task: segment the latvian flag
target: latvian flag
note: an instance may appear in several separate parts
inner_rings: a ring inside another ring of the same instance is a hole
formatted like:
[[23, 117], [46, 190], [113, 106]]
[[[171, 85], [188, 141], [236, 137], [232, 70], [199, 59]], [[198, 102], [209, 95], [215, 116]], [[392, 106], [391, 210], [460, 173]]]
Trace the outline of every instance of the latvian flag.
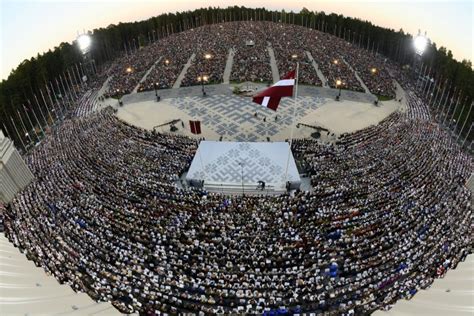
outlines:
[[189, 121], [191, 133], [194, 134], [201, 134], [201, 130], [200, 121], [196, 120], [191, 120]]
[[282, 97], [289, 97], [293, 96], [293, 88], [295, 84], [295, 70], [291, 71], [284, 77], [272, 86], [266, 89], [253, 97], [253, 102], [260, 104], [272, 110], [276, 111]]

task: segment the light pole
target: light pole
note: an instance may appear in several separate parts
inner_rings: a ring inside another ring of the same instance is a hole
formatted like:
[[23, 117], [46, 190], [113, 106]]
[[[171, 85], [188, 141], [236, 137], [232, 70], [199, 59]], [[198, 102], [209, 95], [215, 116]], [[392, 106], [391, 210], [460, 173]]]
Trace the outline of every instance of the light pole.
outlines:
[[[158, 94], [159, 86], [159, 82], [157, 82], [153, 84], [154, 86], [156, 101], [159, 102], [160, 100], [160, 96]], [[170, 60], [168, 59], [166, 59], [164, 63], [165, 63], [166, 67], [168, 67], [170, 63]]]
[[413, 43], [415, 51], [415, 55], [413, 59], [413, 74], [415, 78], [416, 76], [416, 83], [415, 87], [419, 86], [418, 85], [418, 82], [421, 76], [422, 76], [421, 71], [422, 60], [422, 56], [426, 49], [429, 44], [431, 43], [425, 32], [425, 35], [422, 35], [420, 31], [418, 31], [418, 35], [413, 39]]
[[[204, 74], [204, 70], [201, 71], [201, 76], [198, 77], [198, 81], [202, 82], [201, 83], [203, 97], [206, 96], [206, 93], [204, 89], [204, 81], [208, 81], [210, 79], [209, 76], [205, 75]], [[204, 56], [205, 60], [208, 61], [212, 58], [212, 55], [210, 53], [206, 53]]]
[[[77, 37], [76, 41], [79, 48], [82, 54], [83, 60], [83, 64], [86, 72], [85, 73], [86, 76], [85, 80], [88, 80], [90, 75], [91, 75], [95, 73], [94, 68], [94, 64], [95, 62], [91, 55], [91, 51], [92, 39], [90, 35], [86, 34], [82, 34]], [[82, 62], [81, 65], [82, 67]], [[80, 78], [83, 79], [85, 78]]]
[[[377, 72], [377, 68], [373, 67], [370, 70], [371, 74], [374, 76], [375, 76]], [[373, 96], [375, 97], [374, 104], [375, 105], [377, 106], [378, 105], [378, 101], [379, 99], [378, 95]], [[380, 94], [379, 90], [378, 93]]]
[[204, 87], [204, 82], [208, 80], [208, 76], [206, 75], [202, 75], [197, 78], [198, 82], [201, 82], [202, 91], [203, 97], [207, 95], [206, 94]]
[[[127, 77], [128, 76], [130, 76], [133, 71], [133, 68], [129, 66], [129, 67], [126, 68]], [[122, 92], [123, 94], [130, 93], [130, 91], [128, 90], [123, 90]]]
[[159, 83], [157, 82], [155, 83], [153, 83], [155, 94], [156, 100], [157, 102], [161, 99], [160, 98], [158, 94]]
[[337, 80], [336, 81], [336, 87], [339, 88], [339, 92], [337, 96], [337, 100], [338, 102], [341, 96], [342, 81], [339, 79]]

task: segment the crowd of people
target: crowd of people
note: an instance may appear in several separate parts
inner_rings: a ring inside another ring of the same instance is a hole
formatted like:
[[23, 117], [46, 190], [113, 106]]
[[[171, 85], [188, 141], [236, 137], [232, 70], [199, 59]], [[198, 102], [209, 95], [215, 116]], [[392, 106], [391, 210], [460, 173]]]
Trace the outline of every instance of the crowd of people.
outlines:
[[267, 23], [257, 23], [250, 21], [240, 22], [234, 23], [236, 37], [234, 50], [235, 52], [230, 80], [238, 82], [250, 81], [257, 82], [273, 82], [272, 73], [268, 48], [269, 44], [267, 40], [268, 31], [266, 27]]
[[108, 88], [104, 95], [107, 97], [119, 97], [123, 95], [131, 93], [136, 87], [149, 68], [155, 63], [157, 57], [154, 53], [155, 49], [153, 49], [159, 45], [155, 43], [143, 49], [138, 49], [132, 52], [128, 53], [124, 56], [117, 58], [108, 70], [107, 75], [111, 78], [108, 83]]
[[[292, 153], [311, 176], [312, 189], [275, 196], [228, 196], [177, 185], [180, 175], [189, 167], [198, 146], [197, 140], [188, 137], [159, 134], [128, 125], [116, 117], [112, 108], [94, 111], [97, 93], [88, 89], [77, 101], [77, 108], [25, 157], [36, 179], [7, 206], [3, 213], [5, 233], [9, 240], [50, 275], [98, 301], [110, 301], [122, 313], [138, 312], [145, 315], [187, 313], [258, 313], [277, 314], [313, 312], [317, 314], [342, 315], [367, 314], [378, 309], [388, 309], [399, 299], [408, 299], [453, 267], [470, 252], [471, 194], [465, 186], [474, 162], [432, 118], [425, 101], [416, 93], [410, 80], [392, 64], [386, 62], [387, 69], [407, 91], [407, 112], [394, 112], [380, 123], [354, 133], [341, 135], [335, 143], [322, 143], [308, 138], [292, 141]], [[212, 56], [224, 55], [235, 34], [242, 38], [241, 44], [233, 46], [235, 51], [233, 74], [240, 80], [272, 80], [267, 45], [261, 38], [271, 38], [281, 76], [297, 60], [312, 67], [304, 45], [291, 47], [291, 36], [282, 35], [290, 44], [275, 43], [279, 24], [235, 23], [235, 31], [224, 30], [226, 23], [208, 28], [228, 38], [222, 46], [216, 38], [211, 46], [203, 45], [196, 50], [198, 58], [209, 51]], [[142, 87], [158, 82], [163, 88], [172, 86], [176, 71], [186, 63], [193, 50], [186, 48], [191, 37], [212, 42], [205, 33], [182, 39], [182, 33], [163, 39], [170, 44], [152, 48], [164, 54]], [[315, 45], [308, 49], [327, 78], [340, 78], [354, 90], [361, 88], [345, 61], [365, 76], [351, 54], [334, 54], [335, 45], [316, 50]], [[145, 61], [124, 60], [140, 73], [155, 62], [151, 51], [142, 51]], [[301, 67], [301, 82], [322, 85], [313, 68]], [[113, 79], [112, 86], [120, 90], [131, 89], [120, 79]], [[210, 76], [218, 73], [226, 62], [220, 59], [218, 68], [208, 68]], [[113, 64], [108, 73], [120, 74], [123, 68]], [[260, 60], [250, 57], [257, 50], [265, 51]], [[138, 84], [141, 77], [132, 71], [129, 78]], [[325, 46], [324, 35], [314, 31]], [[384, 64], [371, 63], [381, 70]], [[336, 58], [343, 63], [330, 63]]]
[[[222, 83], [226, 63], [230, 53], [234, 53], [230, 81], [237, 82], [251, 81], [256, 82], [273, 82], [269, 49], [273, 49], [278, 70], [280, 77], [295, 68], [296, 60], [300, 63], [299, 82], [316, 86], [327, 85], [333, 88], [340, 88], [357, 91], [365, 91], [355, 74], [356, 71], [371, 93], [382, 96], [395, 97], [394, 89], [392, 85], [392, 77], [387, 70], [387, 61], [378, 55], [370, 53], [338, 37], [300, 26], [269, 22], [242, 21], [208, 25], [173, 34], [145, 47], [138, 49], [115, 61], [108, 74], [113, 77], [106, 96], [118, 96], [132, 92], [138, 85], [138, 91], [171, 88], [184, 68], [186, 63], [191, 62], [181, 82], [181, 86], [201, 85], [204, 76], [206, 83]], [[323, 73], [325, 83], [318, 77], [316, 67]], [[150, 68], [150, 72], [143, 82], [139, 82]]]
[[195, 33], [193, 37], [195, 58], [192, 64], [187, 70], [186, 74], [181, 84], [183, 86], [199, 85], [203, 82], [218, 84], [223, 82], [223, 76], [228, 56], [229, 50], [233, 45], [235, 37], [235, 29], [222, 24], [214, 24], [203, 27], [194, 30]]
[[153, 54], [154, 57], [157, 61], [155, 66], [151, 71], [144, 82], [140, 84], [139, 91], [147, 91], [155, 89], [163, 89], [172, 88], [178, 77], [186, 64], [193, 53], [194, 48], [190, 43], [194, 41], [195, 32], [191, 31], [171, 35], [159, 41], [158, 44], [153, 46], [155, 50]]
[[101, 301], [109, 301], [123, 313], [138, 312], [148, 314], [188, 312], [215, 313], [299, 313], [308, 312], [353, 315], [389, 308], [397, 299], [412, 297], [418, 290], [429, 287], [436, 277], [453, 267], [468, 254], [470, 247], [470, 194], [464, 184], [473, 166], [472, 161], [444, 131], [425, 118], [422, 101], [411, 93], [408, 114], [395, 112], [379, 124], [354, 133], [342, 135], [336, 144], [323, 144], [307, 139], [294, 141], [292, 148], [294, 154], [310, 172], [313, 187], [312, 191], [276, 196], [227, 196], [196, 189], [183, 189], [175, 184], [180, 174], [188, 168], [197, 147], [196, 141], [186, 137], [157, 134], [130, 126], [115, 117], [111, 108], [86, 116], [66, 120], [26, 158], [37, 179], [11, 202], [4, 215], [6, 236], [28, 257], [60, 281]]
[[284, 76], [288, 71], [290, 69], [294, 69], [297, 61], [299, 64], [299, 83], [318, 86], [322, 86], [322, 81], [318, 78], [316, 70], [306, 52], [310, 43], [307, 38], [309, 29], [293, 25], [284, 26], [283, 24], [269, 23], [268, 22], [270, 31], [268, 40], [271, 44], [275, 54], [275, 58], [278, 66], [280, 77]]
[[392, 83], [393, 76], [390, 74], [388, 70], [390, 66], [387, 59], [373, 52], [369, 52], [366, 50], [354, 47], [346, 50], [344, 57], [347, 61], [356, 71], [371, 93], [382, 96], [394, 98], [395, 96], [395, 90]]

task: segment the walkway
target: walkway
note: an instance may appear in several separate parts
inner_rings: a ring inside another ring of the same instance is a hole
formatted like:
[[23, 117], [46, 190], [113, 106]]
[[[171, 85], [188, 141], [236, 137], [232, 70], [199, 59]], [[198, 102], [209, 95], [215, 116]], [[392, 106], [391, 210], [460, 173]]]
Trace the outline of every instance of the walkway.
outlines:
[[97, 95], [98, 93], [98, 97], [100, 97], [104, 95], [104, 94], [107, 90], [109, 82], [112, 78], [112, 76], [109, 76], [105, 82], [103, 83], [102, 87], [98, 90]]
[[36, 267], [34, 263], [26, 258], [24, 254], [20, 253], [19, 249], [14, 247], [2, 233], [0, 236], [0, 314], [5, 315], [92, 315], [100, 316], [103, 315], [121, 315], [121, 313], [117, 310], [108, 302], [95, 302], [86, 293], [76, 293], [66, 284], [60, 285], [55, 278], [46, 274], [42, 268]]
[[175, 89], [179, 88], [181, 85], [181, 83], [184, 78], [186, 74], [188, 69], [191, 65], [194, 60], [196, 54], [194, 53], [193, 53], [186, 63], [177, 79], [173, 85], [173, 87], [171, 88]]
[[139, 88], [141, 83], [143, 83], [151, 72], [156, 66], [158, 63], [162, 58], [161, 56], [150, 68], [144, 75], [132, 92], [133, 93], [137, 93], [138, 89]]
[[357, 72], [352, 67], [344, 58], [342, 58], [343, 62], [353, 71], [357, 80], [358, 80], [362, 87], [365, 91], [365, 93], [371, 94], [370, 90], [368, 88], [363, 81], [359, 76]]
[[230, 78], [233, 64], [233, 60], [235, 53], [234, 49], [230, 47], [223, 76], [223, 84], [229, 84], [230, 82]]
[[449, 270], [443, 279], [435, 279], [430, 288], [426, 290], [421, 290], [410, 300], [401, 300], [397, 301], [391, 310], [386, 312], [382, 311], [376, 311], [371, 315], [378, 316], [428, 315], [437, 316], [448, 315], [453, 316], [470, 315], [474, 315], [474, 307], [473, 303], [474, 291], [474, 255], [470, 254], [464, 262], [459, 263], [455, 270]]
[[267, 48], [270, 58], [270, 64], [272, 72], [273, 83], [275, 83], [279, 81], [280, 79], [279, 71], [277, 66], [276, 61], [275, 55], [270, 43], [269, 42]]
[[315, 61], [312, 55], [309, 51], [305, 51], [306, 54], [309, 59], [310, 60], [311, 60], [312, 65], [316, 72], [318, 77], [322, 83], [322, 86], [325, 88], [330, 88], [330, 86], [328, 84], [327, 80], [322, 72], [319, 68], [318, 64]]

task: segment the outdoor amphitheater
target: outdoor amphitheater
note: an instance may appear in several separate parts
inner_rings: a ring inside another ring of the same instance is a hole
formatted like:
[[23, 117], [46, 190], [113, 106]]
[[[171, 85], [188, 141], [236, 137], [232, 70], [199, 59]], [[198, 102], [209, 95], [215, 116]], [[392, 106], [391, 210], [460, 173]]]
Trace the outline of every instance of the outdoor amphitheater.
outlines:
[[[54, 97], [54, 82], [44, 90], [44, 112], [55, 118], [28, 133], [38, 137], [33, 146], [15, 135], [9, 124], [0, 139], [1, 175], [7, 179], [0, 184], [4, 233], [0, 239], [0, 314], [5, 315], [159, 315], [164, 314], [369, 315], [473, 315], [472, 211], [473, 167], [469, 132], [461, 138], [450, 130], [456, 110], [432, 107], [427, 69], [416, 73], [378, 52], [378, 47], [363, 47], [349, 35], [339, 36], [310, 25], [251, 19], [188, 26], [142, 45], [126, 47], [119, 57], [93, 70], [87, 81], [73, 80], [67, 103]], [[291, 97], [282, 97], [276, 111], [255, 102], [255, 96], [277, 86], [288, 72], [297, 70]], [[456, 94], [443, 102], [455, 105]]]

